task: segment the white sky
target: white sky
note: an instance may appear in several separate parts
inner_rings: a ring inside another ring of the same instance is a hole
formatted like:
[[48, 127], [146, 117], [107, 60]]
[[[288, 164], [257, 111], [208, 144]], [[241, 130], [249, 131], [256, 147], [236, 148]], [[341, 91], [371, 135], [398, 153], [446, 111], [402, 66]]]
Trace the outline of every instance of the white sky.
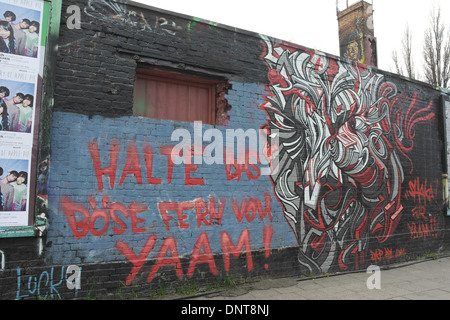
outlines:
[[[211, 0], [132, 0], [152, 6], [172, 11], [263, 34], [309, 47], [335, 55], [339, 55], [338, 30], [336, 10], [336, 0], [227, 0], [223, 1]], [[395, 48], [401, 56], [401, 43], [406, 25], [408, 22], [412, 30], [416, 69], [422, 65], [422, 47], [425, 29], [429, 26], [429, 12], [433, 5], [440, 6], [447, 29], [450, 29], [450, 1], [446, 0], [365, 0], [370, 3], [373, 1], [374, 13], [374, 28], [377, 39], [378, 59], [378, 68], [393, 72], [392, 52]], [[340, 0], [340, 6], [345, 4], [345, 0]], [[350, 5], [357, 1], [349, 0]]]

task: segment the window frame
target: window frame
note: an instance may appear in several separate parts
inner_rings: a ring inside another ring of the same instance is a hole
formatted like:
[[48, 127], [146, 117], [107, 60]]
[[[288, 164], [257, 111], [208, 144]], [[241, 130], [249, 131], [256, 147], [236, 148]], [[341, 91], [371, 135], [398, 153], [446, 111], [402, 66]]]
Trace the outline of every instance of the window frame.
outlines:
[[[197, 75], [185, 74], [177, 72], [158, 69], [137, 68], [136, 75], [136, 84], [139, 79], [154, 81], [158, 81], [171, 84], [183, 85], [187, 87], [195, 87], [209, 90], [208, 91], [207, 106], [208, 104], [209, 110], [208, 123], [204, 124], [216, 125], [217, 109], [217, 99], [218, 85], [225, 81], [222, 79], [213, 78]], [[136, 86], [133, 96], [133, 115], [152, 119], [163, 120], [192, 123], [198, 119], [190, 120], [192, 119], [177, 120], [166, 118], [164, 119], [151, 117], [147, 115], [138, 114], [135, 110], [136, 94]], [[148, 115], [148, 109], [146, 113]]]

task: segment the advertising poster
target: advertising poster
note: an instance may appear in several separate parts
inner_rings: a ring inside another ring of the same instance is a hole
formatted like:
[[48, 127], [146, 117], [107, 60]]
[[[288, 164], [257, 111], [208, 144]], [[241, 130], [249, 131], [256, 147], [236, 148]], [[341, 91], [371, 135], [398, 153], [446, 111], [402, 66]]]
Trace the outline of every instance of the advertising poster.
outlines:
[[41, 44], [41, 31], [43, 12], [43, 0], [24, 1], [20, 0], [0, 0], [0, 227], [20, 227], [29, 225], [30, 193], [30, 185], [29, 181], [32, 162], [34, 136], [37, 113], [37, 98], [39, 75], [41, 73], [44, 50]]

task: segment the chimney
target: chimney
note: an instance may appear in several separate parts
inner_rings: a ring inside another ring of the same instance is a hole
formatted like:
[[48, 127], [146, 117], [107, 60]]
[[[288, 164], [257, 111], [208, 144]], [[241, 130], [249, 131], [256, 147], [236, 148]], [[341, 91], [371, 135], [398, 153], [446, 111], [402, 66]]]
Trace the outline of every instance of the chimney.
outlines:
[[377, 67], [377, 42], [374, 34], [373, 17], [373, 3], [371, 4], [365, 1], [359, 1], [349, 6], [348, 0], [345, 0], [346, 4], [342, 11], [339, 7], [339, 0], [337, 0], [337, 12], [339, 32], [340, 55], [353, 61]]

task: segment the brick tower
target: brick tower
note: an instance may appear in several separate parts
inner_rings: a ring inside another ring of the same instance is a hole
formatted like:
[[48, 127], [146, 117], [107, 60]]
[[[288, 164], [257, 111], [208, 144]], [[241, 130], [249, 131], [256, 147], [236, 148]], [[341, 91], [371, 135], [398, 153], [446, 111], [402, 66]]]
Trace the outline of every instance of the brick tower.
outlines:
[[349, 5], [349, 0], [344, 0], [345, 4], [342, 9], [340, 3], [341, 1], [337, 0], [337, 12], [339, 32], [340, 55], [354, 61], [377, 67], [377, 49], [376, 38], [374, 34], [373, 19], [373, 4], [361, 0]]

